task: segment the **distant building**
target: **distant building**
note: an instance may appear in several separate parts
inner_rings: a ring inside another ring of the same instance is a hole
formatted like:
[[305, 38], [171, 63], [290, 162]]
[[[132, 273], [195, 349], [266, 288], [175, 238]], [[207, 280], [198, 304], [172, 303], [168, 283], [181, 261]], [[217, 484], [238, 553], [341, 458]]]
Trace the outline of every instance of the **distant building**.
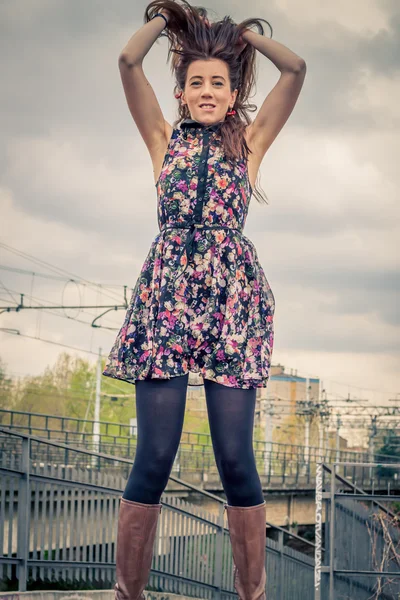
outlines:
[[[286, 373], [283, 365], [278, 364], [276, 365], [271, 365], [270, 376], [267, 387], [257, 389], [256, 398], [256, 415], [260, 415], [260, 407], [268, 400], [272, 401], [277, 410], [281, 404], [282, 410], [285, 414], [295, 414], [296, 410], [296, 401], [307, 401], [307, 378], [297, 375], [297, 370], [290, 369], [290, 373]], [[205, 394], [202, 376], [190, 373], [187, 398], [189, 410], [200, 411], [206, 411], [205, 400]], [[317, 402], [320, 396], [320, 378], [311, 378], [308, 380], [309, 390], [308, 400]]]
[[[286, 373], [283, 365], [271, 365], [270, 379], [267, 388], [259, 388], [257, 391], [259, 397], [266, 398], [277, 399], [288, 402], [292, 404], [299, 400], [307, 400], [307, 391], [306, 386], [307, 382], [307, 378], [302, 376], [297, 375], [297, 370], [291, 369], [290, 373]], [[318, 401], [320, 393], [320, 378], [309, 378], [309, 394], [308, 399]]]

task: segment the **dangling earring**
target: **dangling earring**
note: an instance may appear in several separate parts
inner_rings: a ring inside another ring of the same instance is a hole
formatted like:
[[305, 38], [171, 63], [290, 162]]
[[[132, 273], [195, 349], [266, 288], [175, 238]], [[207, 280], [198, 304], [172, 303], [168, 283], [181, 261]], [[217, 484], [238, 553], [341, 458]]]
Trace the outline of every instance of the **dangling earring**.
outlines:
[[237, 111], [233, 110], [233, 106], [226, 114], [226, 116], [231, 116], [236, 114], [236, 112]]

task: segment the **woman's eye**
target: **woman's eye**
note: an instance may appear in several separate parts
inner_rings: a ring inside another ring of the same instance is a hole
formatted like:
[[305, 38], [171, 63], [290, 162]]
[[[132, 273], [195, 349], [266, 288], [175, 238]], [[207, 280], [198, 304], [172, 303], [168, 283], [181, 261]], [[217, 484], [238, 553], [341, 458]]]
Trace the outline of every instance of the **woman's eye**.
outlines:
[[[216, 84], [221, 86], [223, 85], [222, 82], [213, 82]], [[201, 82], [193, 82], [192, 85], [196, 85], [197, 84]]]

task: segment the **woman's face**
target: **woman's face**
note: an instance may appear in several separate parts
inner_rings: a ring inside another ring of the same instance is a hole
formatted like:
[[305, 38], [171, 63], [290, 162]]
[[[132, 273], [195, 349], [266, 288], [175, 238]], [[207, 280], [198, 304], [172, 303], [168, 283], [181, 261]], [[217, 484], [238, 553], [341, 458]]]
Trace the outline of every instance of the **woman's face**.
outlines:
[[[211, 59], [207, 60], [196, 60], [189, 65], [186, 80], [185, 87], [182, 95], [181, 102], [187, 105], [192, 119], [207, 125], [216, 123], [225, 119], [226, 112], [234, 105], [238, 90], [231, 92], [230, 85], [228, 65], [224, 61], [217, 59]], [[213, 108], [203, 107], [201, 105], [213, 104]]]

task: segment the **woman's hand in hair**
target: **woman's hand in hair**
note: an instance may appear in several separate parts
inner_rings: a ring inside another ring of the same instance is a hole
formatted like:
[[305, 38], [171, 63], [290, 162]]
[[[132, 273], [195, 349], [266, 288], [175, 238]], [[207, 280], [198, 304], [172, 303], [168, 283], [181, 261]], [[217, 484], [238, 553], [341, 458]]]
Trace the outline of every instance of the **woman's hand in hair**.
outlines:
[[200, 14], [200, 18], [203, 20], [204, 20], [205, 25], [208, 27], [210, 27], [210, 23], [207, 17], [205, 17], [201, 15]]
[[246, 29], [240, 36], [238, 41], [235, 45], [235, 49], [236, 49], [238, 55], [240, 55], [243, 50], [244, 50], [248, 43], [248, 42], [243, 39], [244, 34], [248, 31]]
[[167, 19], [169, 22], [170, 18], [170, 14], [168, 10], [169, 9], [163, 8], [162, 8], [159, 12], [164, 15]]

